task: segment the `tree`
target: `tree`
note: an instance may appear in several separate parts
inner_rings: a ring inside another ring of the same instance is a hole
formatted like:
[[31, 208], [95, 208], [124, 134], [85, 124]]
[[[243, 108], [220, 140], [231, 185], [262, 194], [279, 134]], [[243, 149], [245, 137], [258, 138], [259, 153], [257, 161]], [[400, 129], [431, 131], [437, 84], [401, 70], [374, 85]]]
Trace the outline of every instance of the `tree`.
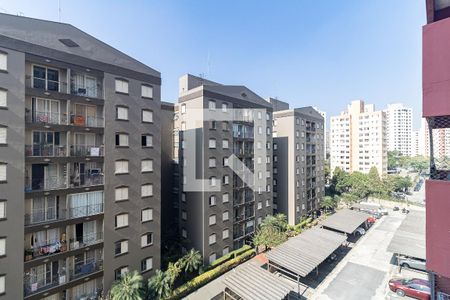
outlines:
[[155, 275], [151, 277], [148, 281], [148, 286], [150, 294], [150, 299], [164, 299], [169, 297], [171, 293], [172, 289], [170, 283], [170, 279], [168, 275], [164, 272], [160, 270], [156, 270]]
[[333, 192], [340, 194], [344, 193], [348, 191], [350, 187], [349, 180], [349, 174], [338, 167], [336, 167], [333, 173], [333, 176], [331, 181], [332, 189]]
[[370, 191], [369, 186], [368, 177], [367, 175], [357, 171], [352, 173], [351, 173], [348, 178], [348, 182], [350, 187], [349, 189], [349, 193], [355, 197], [360, 199], [365, 198], [369, 195]]
[[143, 285], [142, 283], [143, 277], [136, 271], [125, 273], [120, 280], [115, 282], [112, 287], [110, 291], [110, 295], [111, 299], [116, 300], [139, 300], [143, 299]]
[[287, 217], [283, 214], [279, 213], [274, 216], [270, 215], [268, 216], [262, 221], [261, 226], [262, 228], [268, 226], [276, 228], [281, 231], [283, 232], [286, 231], [288, 226], [287, 221]]
[[168, 267], [166, 271], [166, 275], [169, 281], [171, 288], [172, 288], [176, 280], [180, 274], [182, 270], [180, 266], [180, 261], [174, 262], [176, 263], [169, 262]]
[[421, 172], [428, 169], [430, 164], [429, 161], [429, 159], [423, 156], [415, 156], [417, 157], [410, 158], [408, 164], [408, 166], [412, 169], [417, 172]]
[[269, 247], [270, 248], [274, 247], [282, 243], [287, 240], [287, 236], [286, 232], [281, 231], [277, 228], [269, 225], [259, 228], [253, 238], [253, 243], [257, 249], [260, 246], [264, 246], [266, 251]]
[[182, 257], [180, 261], [180, 268], [185, 270], [185, 272], [189, 272], [191, 273], [199, 269], [199, 267], [203, 264], [202, 260], [202, 256], [198, 250], [191, 249], [191, 250]]
[[381, 179], [379, 175], [378, 170], [374, 165], [370, 170], [367, 176], [368, 181], [369, 185], [368, 184], [369, 190], [369, 194], [374, 195], [381, 195], [383, 192], [383, 187]]
[[321, 207], [326, 210], [324, 211], [333, 210], [336, 206], [336, 199], [335, 199], [331, 196], [324, 196], [321, 202]]
[[396, 175], [398, 176], [391, 176], [392, 180], [392, 190], [398, 192], [406, 192], [408, 188], [412, 187], [413, 183], [410, 177], [408, 176], [404, 177], [400, 176]]
[[401, 159], [402, 155], [399, 151], [395, 150], [393, 151], [388, 151], [387, 155], [388, 157], [388, 169], [391, 170], [395, 169], [401, 166]]

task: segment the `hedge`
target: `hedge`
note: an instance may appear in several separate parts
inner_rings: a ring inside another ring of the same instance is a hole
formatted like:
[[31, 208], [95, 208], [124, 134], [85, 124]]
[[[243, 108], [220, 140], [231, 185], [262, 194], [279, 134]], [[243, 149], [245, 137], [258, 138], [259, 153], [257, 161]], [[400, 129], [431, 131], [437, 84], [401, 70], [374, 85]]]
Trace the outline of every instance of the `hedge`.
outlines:
[[306, 219], [295, 225], [294, 228], [296, 231], [301, 229], [307, 226], [312, 220], [312, 218], [310, 217]]
[[255, 250], [250, 248], [240, 255], [221, 264], [215, 268], [205, 272], [199, 275], [188, 282], [175, 289], [172, 295], [167, 299], [171, 300], [180, 299], [186, 296], [195, 290], [203, 286], [221, 275], [254, 256]]
[[221, 257], [212, 262], [207, 268], [207, 270], [210, 270], [220, 265], [229, 260], [234, 258], [251, 249], [252, 249], [252, 247], [248, 245], [244, 245], [244, 246], [240, 248], [228, 253], [229, 254], [224, 255]]

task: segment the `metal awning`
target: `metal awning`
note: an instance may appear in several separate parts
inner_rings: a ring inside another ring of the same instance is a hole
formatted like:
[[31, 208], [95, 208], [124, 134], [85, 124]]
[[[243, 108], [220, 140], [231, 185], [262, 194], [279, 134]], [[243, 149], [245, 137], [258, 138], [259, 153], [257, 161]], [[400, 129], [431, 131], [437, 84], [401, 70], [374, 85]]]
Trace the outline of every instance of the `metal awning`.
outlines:
[[304, 277], [308, 275], [312, 271], [330, 255], [341, 245], [346, 241], [346, 236], [335, 232], [319, 228], [313, 228], [308, 230], [307, 230], [297, 236], [290, 239], [286, 242], [272, 250], [266, 255], [270, 263], [275, 264], [299, 276]]
[[390, 252], [421, 259], [426, 260], [425, 239], [425, 212], [411, 211], [405, 218], [395, 233], [389, 245], [387, 250]]
[[233, 293], [246, 300], [281, 300], [286, 298], [286, 296], [294, 290], [292, 286], [274, 274], [264, 269], [253, 262], [249, 262], [236, 268], [225, 276], [223, 282], [228, 289]]
[[338, 210], [335, 214], [328, 216], [324, 221], [320, 222], [321, 226], [349, 234], [353, 233], [359, 226], [367, 220], [369, 216], [365, 213], [360, 212], [347, 209]]

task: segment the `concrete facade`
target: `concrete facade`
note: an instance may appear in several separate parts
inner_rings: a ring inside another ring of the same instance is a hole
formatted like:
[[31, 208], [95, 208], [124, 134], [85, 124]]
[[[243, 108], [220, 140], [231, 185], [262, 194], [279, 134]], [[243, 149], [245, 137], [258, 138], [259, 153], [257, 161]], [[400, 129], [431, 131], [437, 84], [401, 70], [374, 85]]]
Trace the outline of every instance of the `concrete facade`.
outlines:
[[399, 151], [402, 155], [407, 156], [412, 156], [412, 109], [407, 107], [400, 103], [394, 104], [389, 104], [387, 109], [385, 110], [386, 116], [386, 129], [387, 127], [386, 135], [388, 146], [388, 151]]

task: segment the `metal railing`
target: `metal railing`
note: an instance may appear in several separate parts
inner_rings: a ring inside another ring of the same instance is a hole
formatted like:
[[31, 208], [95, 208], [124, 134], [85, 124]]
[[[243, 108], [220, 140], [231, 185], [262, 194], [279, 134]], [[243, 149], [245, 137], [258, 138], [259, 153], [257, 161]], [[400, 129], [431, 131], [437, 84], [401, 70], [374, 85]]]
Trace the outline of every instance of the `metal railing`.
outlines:
[[56, 92], [67, 93], [67, 83], [65, 82], [52, 80], [44, 78], [29, 76], [28, 74], [26, 77], [26, 85], [33, 88], [52, 92]]
[[104, 156], [104, 146], [99, 146], [79, 145], [72, 145], [70, 149], [70, 155], [73, 156]]
[[76, 218], [89, 216], [103, 213], [104, 206], [103, 202], [98, 204], [86, 205], [77, 207], [69, 208], [68, 210], [69, 212], [68, 217], [71, 218]]
[[81, 115], [71, 115], [70, 122], [71, 124], [76, 126], [91, 127], [104, 127], [104, 118], [98, 117], [89, 116]]
[[49, 207], [46, 209], [34, 209], [29, 213], [25, 214], [25, 225], [40, 224], [38, 223], [50, 222], [60, 220], [64, 220], [66, 217], [66, 211], [64, 210], [59, 210], [55, 207]]
[[25, 248], [24, 257], [25, 255], [25, 261], [28, 261], [35, 258], [50, 255], [67, 251], [67, 246], [65, 241], [61, 241], [60, 239], [54, 239], [56, 240], [51, 240], [40, 242], [35, 242], [35, 245], [34, 245], [29, 248]]
[[74, 95], [86, 97], [102, 98], [102, 90], [100, 87], [96, 86], [89, 87], [81, 84], [72, 83], [71, 86], [70, 93]]
[[65, 157], [67, 154], [66, 150], [66, 146], [61, 145], [39, 144], [41, 145], [35, 144], [37, 145], [25, 145], [25, 152], [26, 156], [33, 157]]
[[86, 234], [82, 236], [75, 238], [73, 238], [69, 240], [69, 249], [72, 250], [78, 249], [92, 245], [100, 242], [103, 241], [103, 232], [96, 232], [94, 233]]
[[103, 269], [103, 260], [99, 259], [90, 259], [92, 260], [88, 260], [86, 263], [80, 264], [75, 264], [74, 268], [69, 272], [70, 276], [70, 280], [73, 280], [87, 275], [101, 270]]
[[65, 113], [55, 112], [36, 111], [32, 112], [27, 111], [25, 114], [26, 121], [27, 123], [31, 123], [54, 124], [60, 124], [64, 125], [67, 124], [67, 116]]
[[58, 189], [67, 188], [67, 182], [65, 177], [64, 176], [60, 177], [56, 176], [48, 176], [50, 177], [40, 178], [26, 178], [25, 190], [26, 192], [51, 190]]
[[70, 186], [77, 187], [85, 187], [98, 185], [102, 185], [104, 181], [104, 175], [101, 173], [80, 173], [82, 174], [78, 174], [73, 178], [71, 178], [70, 182]]
[[59, 285], [65, 283], [65, 274], [62, 272], [54, 274], [51, 273], [51, 270], [49, 270], [37, 278], [34, 278], [27, 274], [24, 278], [24, 292], [25, 296], [28, 296]]

